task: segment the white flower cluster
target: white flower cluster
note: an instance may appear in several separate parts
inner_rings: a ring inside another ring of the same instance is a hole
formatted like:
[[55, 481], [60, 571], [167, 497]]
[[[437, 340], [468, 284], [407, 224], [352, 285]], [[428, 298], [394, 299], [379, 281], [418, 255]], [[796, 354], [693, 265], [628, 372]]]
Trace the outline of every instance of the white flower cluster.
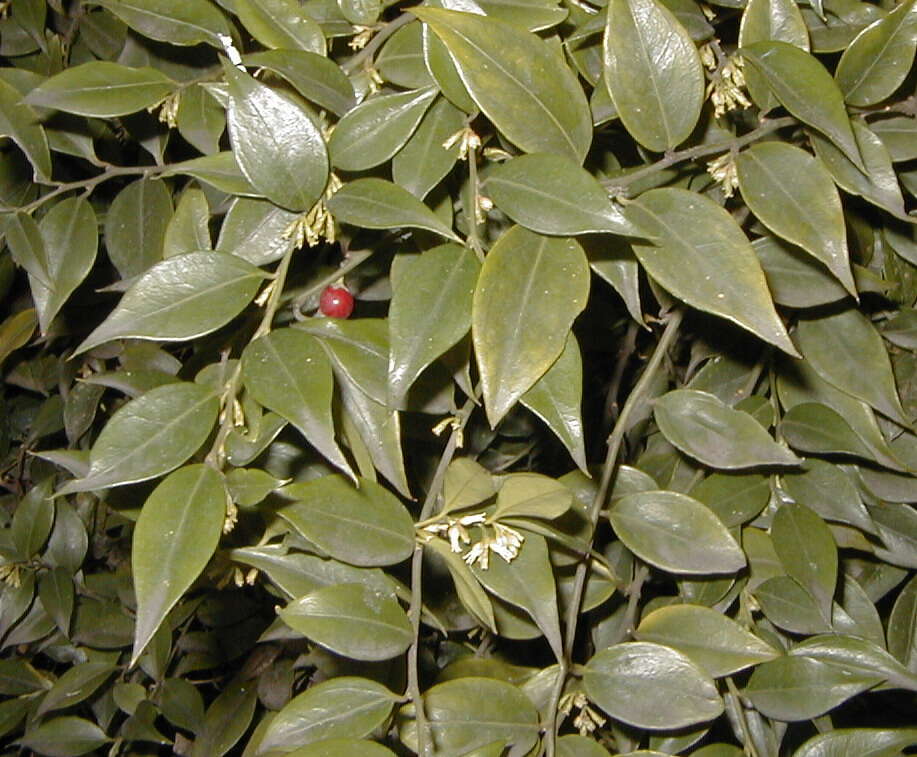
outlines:
[[[427, 525], [421, 529], [427, 539], [437, 536], [448, 539], [452, 553], [461, 553], [467, 546], [472, 545], [463, 556], [463, 560], [469, 565], [479, 564], [482, 570], [488, 570], [490, 559], [490, 552], [494, 552], [509, 563], [516, 557], [524, 541], [523, 535], [518, 531], [496, 521], [488, 522], [486, 513], [477, 513], [456, 519], [449, 517]], [[471, 526], [478, 526], [482, 531], [482, 537], [473, 544], [467, 528]]]
[[559, 704], [559, 711], [565, 716], [569, 716], [574, 707], [580, 710], [574, 719], [573, 724], [579, 731], [580, 735], [587, 736], [605, 723], [606, 719], [590, 706], [589, 701], [584, 693], [579, 692], [565, 694]]
[[707, 169], [708, 173], [713, 177], [715, 181], [721, 185], [725, 197], [732, 197], [738, 187], [738, 183], [737, 172], [734, 153], [728, 152], [710, 162]]
[[700, 48], [701, 61], [712, 73], [711, 80], [707, 87], [706, 96], [710, 98], [714, 106], [714, 115], [719, 118], [729, 111], [744, 108], [751, 107], [751, 103], [743, 91], [746, 86], [743, 69], [744, 63], [741, 57], [737, 56], [730, 58], [720, 65], [711, 44], [707, 44]]

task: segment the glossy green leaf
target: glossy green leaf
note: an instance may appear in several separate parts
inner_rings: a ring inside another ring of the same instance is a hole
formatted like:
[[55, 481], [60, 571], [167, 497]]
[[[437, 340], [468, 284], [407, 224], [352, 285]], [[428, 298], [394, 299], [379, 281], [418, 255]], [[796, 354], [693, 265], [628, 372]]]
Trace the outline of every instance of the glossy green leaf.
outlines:
[[422, 28], [422, 44], [425, 63], [434, 80], [446, 99], [466, 114], [472, 114], [477, 112], [477, 108], [459, 74], [455, 64], [443, 42], [424, 24]]
[[45, 81], [25, 98], [26, 103], [86, 116], [110, 117], [127, 115], [155, 105], [171, 93], [178, 85], [167, 76], [151, 67], [133, 68], [106, 61], [94, 61], [67, 69]]
[[444, 476], [443, 491], [443, 504], [439, 513], [443, 514], [466, 508], [484, 501], [492, 497], [496, 491], [494, 479], [488, 470], [470, 458], [460, 457], [453, 460], [449, 465]]
[[150, 38], [178, 45], [194, 45], [205, 42], [218, 49], [223, 49], [219, 36], [229, 34], [229, 27], [224, 17], [211, 3], [204, 0], [99, 0], [99, 4], [111, 12], [133, 29]]
[[512, 517], [531, 517], [545, 519], [552, 519], [560, 517], [570, 508], [573, 502], [573, 495], [563, 483], [544, 475], [530, 472], [509, 474], [503, 479], [497, 494], [496, 505], [492, 518], [497, 519]]
[[[793, 44], [804, 50], [809, 51], [809, 34], [803, 17], [796, 3], [791, 0], [749, 0], [742, 16], [739, 34], [739, 45], [744, 47], [753, 43], [766, 40], [778, 40]], [[748, 89], [754, 102], [759, 105], [762, 112], [767, 112], [777, 105], [777, 101], [768, 87], [765, 79], [757, 70], [746, 66], [744, 73]]]
[[655, 419], [665, 437], [679, 449], [711, 467], [723, 469], [736, 469], [767, 465], [798, 465], [801, 461], [784, 446], [776, 442], [764, 428], [749, 414], [729, 407], [713, 395], [695, 390], [682, 389], [669, 392], [656, 400], [654, 407]]
[[362, 585], [345, 583], [316, 590], [293, 602], [280, 611], [280, 617], [288, 625], [317, 643], [327, 647], [338, 654], [358, 660], [386, 660], [404, 653], [413, 640], [411, 625], [405, 612], [397, 602], [389, 596], [381, 595]]
[[450, 172], [458, 159], [459, 146], [457, 142], [448, 148], [444, 147], [451, 137], [461, 130], [465, 124], [465, 115], [445, 98], [438, 98], [424, 115], [417, 129], [395, 156], [392, 162], [392, 174], [394, 183], [406, 189], [421, 200]]
[[241, 23], [256, 40], [266, 47], [272, 49], [280, 48], [287, 52], [302, 50], [320, 55], [325, 55], [325, 39], [320, 26], [295, 0], [234, 0], [234, 9]]
[[533, 532], [525, 532], [523, 543], [516, 556], [511, 562], [492, 556], [486, 569], [477, 563], [472, 564], [472, 570], [478, 581], [492, 593], [511, 604], [521, 608], [530, 615], [546, 638], [556, 658], [562, 659], [563, 651], [556, 588], [545, 539]]
[[522, 404], [542, 419], [564, 445], [579, 468], [585, 472], [587, 468], [582, 410], [583, 367], [580, 351], [575, 335], [571, 333], [559, 358], [519, 400]]
[[182, 92], [176, 116], [178, 130], [182, 137], [205, 155], [217, 154], [220, 150], [219, 141], [225, 129], [225, 111], [203, 87], [199, 85], [185, 88]]
[[323, 740], [287, 753], [291, 757], [349, 757], [357, 753], [363, 757], [396, 757], [392, 751], [378, 743], [369, 741], [350, 738], [335, 738]]
[[709, 507], [724, 524], [728, 528], [744, 524], [760, 513], [768, 503], [771, 493], [768, 476], [756, 473], [733, 474], [723, 473], [714, 473], [700, 481], [689, 491], [689, 495]]
[[22, 101], [22, 96], [13, 86], [0, 79], [0, 135], [11, 138], [28, 158], [33, 168], [35, 179], [50, 179], [52, 168], [47, 136], [34, 110]]
[[517, 226], [506, 231], [491, 249], [485, 260], [474, 296], [472, 318], [472, 333], [489, 421], [493, 427], [555, 362], [563, 350], [572, 322], [585, 306], [589, 289], [588, 262], [580, 246], [573, 239], [544, 237]]
[[382, 179], [374, 178], [363, 178], [347, 183], [328, 200], [328, 207], [338, 221], [365, 228], [386, 229], [405, 227], [425, 229], [457, 242], [462, 241], [431, 209], [404, 188]]
[[847, 102], [852, 105], [861, 107], [874, 105], [891, 95], [903, 82], [911, 68], [917, 48], [917, 5], [911, 0], [893, 9], [887, 16], [860, 32], [843, 54], [838, 64], [835, 78]]
[[189, 188], [183, 192], [166, 229], [163, 244], [163, 258], [196, 251], [213, 249], [209, 230], [210, 210], [208, 200], [202, 190], [195, 188]]
[[288, 482], [276, 478], [265, 471], [257, 468], [235, 468], [226, 473], [226, 486], [230, 497], [235, 504], [245, 507], [250, 507], [258, 504], [273, 491]]
[[395, 94], [380, 95], [367, 99], [344, 115], [335, 127], [328, 144], [333, 165], [343, 170], [354, 171], [367, 169], [385, 162], [401, 149], [415, 131], [437, 94], [436, 87], [427, 87]]
[[272, 410], [293, 424], [316, 449], [337, 467], [352, 477], [353, 472], [335, 440], [332, 412], [333, 378], [330, 360], [314, 337], [293, 329], [278, 329], [251, 342], [243, 352], [241, 366], [243, 380], [247, 389], [260, 404]]
[[445, 564], [453, 581], [458, 599], [467, 611], [484, 626], [496, 633], [497, 629], [492, 602], [471, 569], [459, 553], [453, 552], [450, 546], [446, 542], [439, 539], [434, 539], [425, 544], [425, 548], [439, 556]]
[[874, 686], [882, 680], [881, 676], [855, 673], [837, 665], [803, 657], [784, 657], [759, 665], [754, 671], [743, 693], [761, 713], [768, 717], [791, 722], [814, 718], [832, 709], [853, 696]]
[[819, 660], [835, 664], [853, 672], [867, 675], [876, 674], [886, 679], [889, 685], [893, 687], [913, 690], [917, 689], [917, 676], [911, 673], [889, 653], [873, 642], [858, 636], [846, 635], [834, 633], [811, 637], [802, 641], [790, 650], [790, 655]]
[[803, 122], [819, 130], [832, 142], [859, 168], [865, 168], [845, 107], [842, 94], [830, 74], [816, 58], [804, 50], [788, 42], [771, 40], [755, 42], [740, 49], [745, 61], [760, 73], [779, 102], [793, 115]]
[[343, 737], [361, 738], [369, 735], [388, 718], [397, 696], [377, 682], [364, 678], [341, 676], [312, 686], [285, 705], [270, 723], [258, 747], [261, 753], [276, 749], [285, 751], [290, 748]]
[[472, 297], [481, 266], [470, 249], [453, 244], [446, 244], [427, 251], [415, 258], [398, 258], [393, 266], [393, 293], [389, 311], [390, 349], [388, 376], [391, 405], [400, 406], [408, 390], [425, 368], [464, 337], [470, 328]]
[[742, 152], [736, 162], [738, 181], [744, 199], [754, 214], [776, 234], [804, 249], [828, 267], [852, 295], [857, 295], [850, 267], [842, 205], [831, 175], [821, 163], [803, 150], [784, 143], [771, 142], [757, 144]]
[[745, 565], [745, 556], [730, 533], [709, 508], [688, 496], [670, 491], [650, 491], [623, 496], [613, 506], [608, 517], [618, 536], [627, 548], [646, 561], [664, 570], [680, 574], [734, 573]]
[[682, 652], [713, 677], [721, 677], [779, 656], [779, 652], [728, 617], [710, 608], [687, 604], [659, 608], [642, 619], [635, 632], [635, 639], [664, 645]]
[[610, 753], [595, 740], [578, 734], [567, 734], [557, 739], [557, 753], [558, 757], [607, 757]]
[[911, 160], [917, 157], [917, 122], [912, 118], [905, 116], [895, 116], [887, 119], [871, 121], [869, 125], [870, 130], [879, 137], [894, 162]]
[[825, 617], [830, 617], [831, 602], [836, 587], [838, 563], [836, 544], [826, 524], [809, 508], [801, 504], [783, 503], [774, 517], [771, 532], [775, 548], [788, 575], [795, 579], [815, 597]]
[[753, 241], [752, 245], [764, 271], [768, 286], [776, 303], [797, 308], [811, 307], [837, 301], [846, 297], [848, 293], [826, 267], [801, 248], [769, 235]]
[[821, 377], [837, 388], [867, 403], [884, 414], [908, 426], [909, 421], [899, 399], [890, 362], [880, 335], [867, 317], [854, 307], [819, 318], [800, 319], [796, 332], [796, 342], [808, 362]]
[[308, 211], [323, 194], [329, 174], [328, 153], [324, 139], [311, 114], [299, 103], [227, 64], [223, 68], [229, 84], [229, 104], [227, 110], [227, 124], [234, 154], [241, 170], [252, 186], [276, 204], [293, 211]]
[[0, 323], [0, 364], [10, 354], [28, 342], [38, 324], [35, 308], [28, 308], [10, 316]]
[[247, 730], [252, 719], [258, 699], [258, 688], [254, 681], [244, 681], [237, 678], [224, 687], [221, 693], [208, 708], [203, 722], [197, 732], [191, 757], [221, 757], [229, 751]]
[[831, 142], [817, 134], [809, 135], [816, 154], [828, 168], [837, 184], [847, 192], [859, 196], [899, 218], [910, 219], [905, 213], [903, 196], [887, 150], [879, 137], [872, 133], [869, 128], [858, 120], [854, 119], [851, 123], [865, 166], [862, 170], [857, 166]]
[[246, 260], [257, 267], [279, 260], [290, 250], [295, 241], [292, 237], [285, 237], [284, 233], [296, 219], [297, 215], [281, 208], [266, 200], [241, 197], [234, 200], [224, 218], [217, 244], [217, 249], [226, 251]]
[[[432, 738], [438, 749], [450, 754], [466, 754], [473, 750], [499, 741], [513, 745], [511, 754], [523, 755], [535, 746], [538, 740], [539, 729], [537, 712], [528, 697], [516, 687], [506, 682], [489, 678], [466, 677], [440, 683], [424, 692], [424, 704]], [[411, 733], [409, 738], [403, 738], [408, 743], [416, 743], [416, 733]]]
[[137, 601], [137, 619], [131, 665], [135, 664], [168, 613], [203, 571], [217, 546], [225, 520], [227, 497], [222, 477], [209, 465], [197, 464], [184, 467], [168, 476], [146, 500], [134, 531], [132, 546], [132, 569]]
[[186, 461], [206, 440], [216, 420], [219, 407], [218, 399], [209, 388], [186, 382], [180, 382], [153, 389], [121, 406], [111, 417], [92, 447], [88, 474], [83, 478], [68, 482], [57, 491], [58, 495], [99, 489], [146, 480], [170, 472]]
[[783, 487], [790, 496], [798, 503], [806, 506], [823, 518], [852, 525], [866, 532], [873, 532], [875, 528], [855, 486], [844, 470], [828, 462], [814, 459], [805, 461], [803, 472], [784, 474], [781, 479]]
[[123, 279], [129, 279], [144, 273], [163, 258], [163, 248], [168, 222], [173, 210], [172, 198], [167, 186], [160, 181], [141, 179], [129, 184], [120, 191], [111, 204], [105, 218], [104, 233], [106, 250], [109, 258], [115, 266]]
[[690, 135], [698, 121], [704, 99], [705, 75], [696, 47], [690, 36], [668, 8], [654, 0], [609, 0], [604, 45], [604, 80], [622, 122], [632, 136], [647, 149], [658, 152], [673, 149]]
[[572, 235], [597, 232], [637, 235], [634, 226], [626, 220], [619, 209], [609, 199], [603, 188], [587, 171], [564, 155], [540, 153], [521, 156], [504, 163], [488, 174], [482, 189], [501, 210], [516, 222], [536, 232], [553, 235]]
[[625, 209], [625, 217], [636, 225], [654, 244], [633, 245], [634, 252], [642, 265], [655, 280], [678, 298], [697, 308], [731, 320], [792, 355], [796, 352], [773, 306], [763, 272], [745, 235], [726, 210], [704, 196], [683, 189], [665, 188], [647, 191]]
[[795, 633], [809, 634], [825, 632], [830, 629], [830, 624], [819, 603], [812, 594], [793, 578], [785, 575], [776, 575], [762, 582], [755, 590], [755, 595], [768, 619], [779, 627]]
[[414, 14], [428, 24], [447, 48], [471, 97], [480, 109], [509, 140], [526, 152], [546, 152], [564, 155], [581, 164], [591, 143], [592, 127], [588, 103], [574, 74], [545, 42], [534, 35], [494, 18], [436, 8], [421, 8]]
[[250, 184], [248, 179], [243, 175], [235, 156], [232, 151], [223, 151], [214, 154], [192, 159], [174, 164], [160, 175], [164, 177], [179, 175], [189, 175], [224, 192], [247, 197], [260, 197], [259, 192]]
[[108, 662], [90, 662], [75, 665], [62, 674], [41, 700], [36, 714], [39, 715], [75, 705], [92, 695], [118, 669], [116, 665]]
[[282, 76], [305, 98], [341, 117], [356, 104], [353, 86], [340, 67], [331, 60], [319, 54], [305, 50], [282, 49], [253, 53], [244, 57], [245, 64], [266, 69]]
[[843, 416], [828, 406], [814, 402], [806, 402], [793, 406], [784, 416], [780, 424], [780, 432], [792, 447], [805, 452], [849, 454], [869, 460], [877, 459], [874, 452], [850, 426]]
[[901, 591], [896, 600], [889, 618], [887, 631], [889, 652], [894, 656], [913, 673], [917, 673], [917, 578], [912, 578]]
[[339, 475], [322, 477], [312, 482], [291, 484], [283, 489], [281, 493], [297, 501], [280, 509], [279, 514], [307, 539], [332, 556], [353, 565], [371, 567], [397, 564], [410, 557], [414, 548], [414, 534], [413, 521], [404, 506], [385, 488], [367, 479], [360, 479], [360, 489], [355, 488]]
[[59, 567], [51, 570], [42, 575], [39, 581], [39, 598], [46, 612], [54, 621], [57, 626], [65, 635], [69, 634], [70, 623], [74, 606], [75, 592], [73, 582], [73, 574], [68, 568]]
[[110, 740], [99, 726], [92, 722], [83, 718], [72, 716], [67, 716], [47, 720], [28, 731], [18, 742], [21, 747], [49, 757], [71, 757], [88, 753], [102, 747]]
[[712, 679], [681, 652], [663, 645], [642, 641], [619, 644], [600, 651], [591, 658], [585, 667], [583, 681], [588, 697], [615, 719], [639, 728], [656, 729], [677, 729], [714, 719], [723, 712], [724, 706]]
[[428, 86], [434, 83], [425, 62], [423, 51], [422, 26], [419, 22], [413, 22], [395, 32], [385, 43], [375, 60], [375, 66], [384, 79], [400, 87], [412, 89]]
[[839, 729], [821, 733], [810, 738], [794, 753], [794, 757], [844, 757], [855, 754], [861, 757], [891, 757], [902, 753], [901, 750], [917, 743], [917, 729], [881, 729], [859, 728], [857, 729]]
[[81, 343], [74, 354], [79, 354], [114, 339], [125, 338], [153, 339], [160, 341], [179, 341], [196, 338], [226, 324], [251, 302], [265, 276], [263, 272], [240, 258], [224, 253], [203, 251], [173, 257], [157, 264], [136, 280], [107, 319]]

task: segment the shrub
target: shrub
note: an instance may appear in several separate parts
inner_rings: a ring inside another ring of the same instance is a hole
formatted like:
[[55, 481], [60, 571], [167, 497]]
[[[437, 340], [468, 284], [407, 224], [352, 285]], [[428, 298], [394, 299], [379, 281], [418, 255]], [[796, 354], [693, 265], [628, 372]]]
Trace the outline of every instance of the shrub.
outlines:
[[908, 2], [685, 0], [434, 0], [413, 8], [371, 0], [17, 0], [0, 4], [0, 238], [3, 532], [0, 536], [0, 733], [9, 755], [152, 754], [335, 757], [346, 755], [693, 755], [697, 757], [899, 755], [917, 743], [917, 513], [917, 360], [915, 356], [917, 130], [913, 92], [917, 5]]

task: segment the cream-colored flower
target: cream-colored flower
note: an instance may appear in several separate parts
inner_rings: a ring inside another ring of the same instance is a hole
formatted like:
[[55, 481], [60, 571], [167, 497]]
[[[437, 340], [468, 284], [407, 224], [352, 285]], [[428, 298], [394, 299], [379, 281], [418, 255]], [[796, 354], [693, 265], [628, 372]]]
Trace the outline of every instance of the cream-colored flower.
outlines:
[[734, 153], [728, 152], [708, 163], [707, 171], [722, 188], [723, 192], [726, 197], [732, 197], [735, 191], [738, 187], [737, 171]]

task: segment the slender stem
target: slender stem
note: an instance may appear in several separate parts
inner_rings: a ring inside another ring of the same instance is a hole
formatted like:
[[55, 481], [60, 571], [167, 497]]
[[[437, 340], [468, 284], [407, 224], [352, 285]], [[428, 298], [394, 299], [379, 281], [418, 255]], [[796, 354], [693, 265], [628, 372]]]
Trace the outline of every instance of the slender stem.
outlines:
[[[634, 388], [631, 392], [607, 441], [607, 452], [598, 489], [588, 512], [590, 526], [589, 549], [591, 550], [598, 519], [608, 495], [617, 467], [617, 461], [630, 418], [636, 408], [644, 401], [668, 350], [675, 338], [683, 315], [681, 310], [674, 310], [667, 318], [666, 325], [654, 352]], [[566, 681], [567, 671], [571, 665], [579, 615], [589, 569], [589, 558], [584, 558], [577, 566], [573, 590], [565, 618], [564, 659], [551, 696], [548, 712], [549, 721], [546, 736], [546, 752], [549, 757], [554, 757], [558, 724], [557, 711]]]
[[726, 681], [727, 687], [735, 705], [737, 718], [744, 738], [746, 753], [751, 757], [759, 757], [749, 725], [746, 718], [745, 709], [738, 691], [731, 677], [727, 676]]
[[367, 44], [367, 45], [342, 65], [343, 72], [350, 74], [357, 70], [367, 59], [371, 58], [382, 44], [397, 30], [416, 19], [413, 15], [404, 12], [396, 18], [384, 25], [380, 29]]
[[[432, 757], [432, 743], [420, 688], [418, 662], [420, 625], [422, 604], [422, 568], [423, 544], [416, 542], [412, 557], [411, 570], [411, 599], [408, 611], [408, 616], [412, 627], [413, 641], [408, 650], [407, 662], [408, 692], [414, 704], [418, 751], [419, 757]], [[445, 474], [458, 448], [463, 431], [475, 406], [473, 398], [468, 398], [459, 411], [427, 492], [419, 517], [419, 523], [430, 518], [442, 488]]]
[[705, 144], [670, 153], [654, 163], [643, 166], [624, 175], [604, 180], [602, 183], [610, 195], [623, 195], [631, 185], [653, 174], [679, 163], [739, 148], [775, 131], [799, 123], [792, 116], [765, 121], [756, 129], [742, 136], [709, 144]]

